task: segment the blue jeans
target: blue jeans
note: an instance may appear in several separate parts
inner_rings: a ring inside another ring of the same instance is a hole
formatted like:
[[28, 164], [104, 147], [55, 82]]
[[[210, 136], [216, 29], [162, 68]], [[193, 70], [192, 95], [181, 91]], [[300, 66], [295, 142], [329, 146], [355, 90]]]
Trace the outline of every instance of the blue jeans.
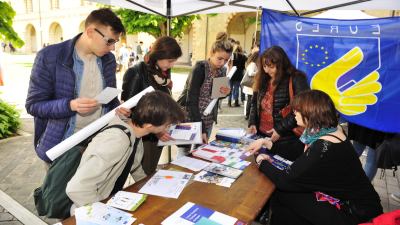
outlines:
[[364, 150], [367, 150], [367, 155], [366, 162], [364, 166], [364, 170], [366, 174], [370, 181], [372, 181], [373, 180], [375, 176], [377, 171], [376, 154], [376, 150], [371, 148], [368, 146], [366, 146], [355, 141], [352, 141], [353, 146], [358, 156], [361, 156]]
[[230, 101], [232, 99], [236, 101], [240, 100], [239, 99], [239, 93], [240, 81], [230, 81], [231, 94], [229, 96], [228, 100]]

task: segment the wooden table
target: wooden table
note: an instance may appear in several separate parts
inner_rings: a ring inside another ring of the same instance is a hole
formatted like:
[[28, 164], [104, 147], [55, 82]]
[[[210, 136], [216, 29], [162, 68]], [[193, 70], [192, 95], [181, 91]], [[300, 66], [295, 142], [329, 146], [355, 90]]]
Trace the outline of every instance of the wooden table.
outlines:
[[[253, 161], [244, 171], [244, 173], [234, 182], [230, 188], [223, 187], [211, 184], [194, 181], [190, 181], [181, 194], [178, 199], [167, 198], [148, 195], [147, 200], [132, 214], [137, 219], [134, 224], [159, 225], [166, 218], [173, 213], [187, 202], [193, 202], [228, 215], [235, 217], [244, 222], [249, 223], [254, 220], [276, 187], [269, 179], [260, 172]], [[126, 188], [125, 191], [137, 192], [145, 183], [150, 178], [147, 178]], [[75, 218], [71, 217], [62, 222], [65, 225], [75, 225]], [[171, 164], [166, 168], [188, 172], [192, 172], [185, 169]]]

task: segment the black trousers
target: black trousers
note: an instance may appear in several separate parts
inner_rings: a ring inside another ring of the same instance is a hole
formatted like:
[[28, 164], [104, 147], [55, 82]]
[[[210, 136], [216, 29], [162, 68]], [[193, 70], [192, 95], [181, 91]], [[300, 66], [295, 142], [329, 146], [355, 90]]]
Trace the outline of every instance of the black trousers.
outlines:
[[340, 210], [326, 201], [317, 201], [314, 193], [292, 193], [276, 190], [273, 195], [271, 201], [271, 221], [270, 225], [355, 225], [359, 222], [357, 218], [351, 214], [346, 213], [345, 210]]
[[144, 152], [143, 150], [143, 157], [142, 162], [141, 164], [144, 171], [147, 175], [151, 175], [156, 170], [162, 151], [163, 146], [157, 146], [157, 141], [152, 140], [148, 140], [142, 139]]

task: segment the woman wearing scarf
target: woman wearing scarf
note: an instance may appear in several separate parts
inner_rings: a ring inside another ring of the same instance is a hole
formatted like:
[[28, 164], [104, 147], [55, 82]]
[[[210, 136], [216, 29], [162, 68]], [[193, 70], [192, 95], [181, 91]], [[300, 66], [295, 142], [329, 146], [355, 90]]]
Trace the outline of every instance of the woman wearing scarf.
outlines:
[[[151, 50], [148, 54], [145, 61], [137, 64], [133, 67], [127, 70], [123, 78], [121, 100], [125, 101], [142, 91], [151, 85], [156, 90], [162, 91], [171, 95], [172, 83], [170, 70], [175, 64], [177, 60], [182, 54], [181, 49], [176, 40], [170, 37], [165, 36], [157, 39], [153, 45]], [[162, 147], [157, 146], [158, 139], [165, 141], [171, 140], [171, 138], [167, 132], [162, 132], [155, 135], [148, 135], [142, 138], [144, 151], [142, 162], [142, 167], [145, 173], [148, 175], [152, 174], [156, 169], [161, 153]]]
[[[306, 127], [300, 139], [306, 146], [303, 154], [290, 165], [281, 171], [272, 165], [274, 159], [266, 154], [259, 154], [256, 160], [261, 171], [277, 186], [271, 200], [271, 225], [290, 225], [294, 224], [299, 225], [353, 225], [366, 222], [382, 213], [379, 197], [366, 175], [350, 141], [338, 125], [338, 117], [334, 104], [328, 95], [318, 90], [312, 90], [301, 93], [295, 97], [291, 105], [294, 110], [295, 118], [299, 126]], [[260, 139], [249, 145], [249, 150], [254, 153], [263, 145], [270, 149], [275, 144], [268, 139]]]
[[281, 47], [273, 46], [264, 51], [259, 58], [258, 63], [258, 70], [253, 87], [254, 92], [251, 107], [249, 119], [249, 132], [254, 134], [256, 133], [264, 137], [270, 137], [274, 145], [272, 152], [279, 155], [289, 160], [294, 160], [302, 153], [304, 146], [298, 139], [298, 138], [291, 130], [297, 126], [292, 112], [288, 110], [288, 114], [285, 118], [281, 112], [289, 106], [291, 100], [290, 91], [291, 89], [294, 96], [304, 91], [309, 89], [309, 87], [304, 73], [296, 69], [291, 63], [286, 53]]

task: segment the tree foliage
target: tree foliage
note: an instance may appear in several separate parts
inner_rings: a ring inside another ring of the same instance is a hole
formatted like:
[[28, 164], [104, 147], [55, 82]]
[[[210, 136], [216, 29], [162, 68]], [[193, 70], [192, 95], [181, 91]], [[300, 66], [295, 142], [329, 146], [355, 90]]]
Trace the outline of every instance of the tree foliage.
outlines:
[[[144, 13], [127, 9], [118, 9], [114, 11], [120, 17], [125, 28], [128, 34], [134, 34], [140, 32], [146, 32], [152, 35], [157, 38], [158, 37], [167, 35], [167, 18], [162, 16]], [[189, 16], [183, 16], [175, 17], [171, 19], [171, 37], [181, 37], [186, 29], [191, 26], [192, 21], [201, 17], [194, 15]]]
[[0, 2], [0, 39], [9, 41], [16, 47], [21, 47], [25, 44], [24, 43], [19, 37], [12, 27], [12, 25], [13, 19], [16, 13], [13, 9], [7, 2], [1, 1]]

